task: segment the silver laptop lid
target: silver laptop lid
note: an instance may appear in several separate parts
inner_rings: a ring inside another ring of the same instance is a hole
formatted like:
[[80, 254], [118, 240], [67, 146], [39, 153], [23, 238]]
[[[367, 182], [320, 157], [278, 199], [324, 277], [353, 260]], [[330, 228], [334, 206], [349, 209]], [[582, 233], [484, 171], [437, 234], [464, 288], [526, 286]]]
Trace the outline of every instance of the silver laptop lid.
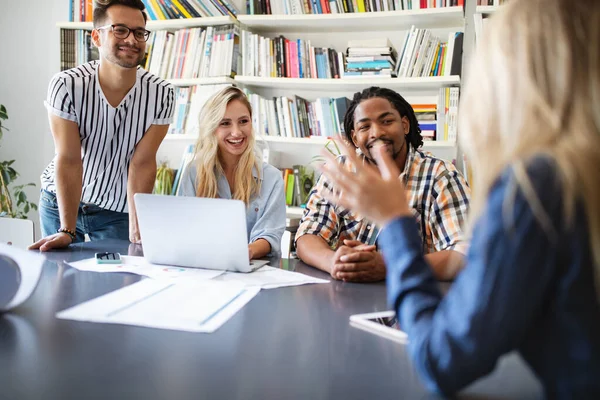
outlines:
[[245, 203], [238, 200], [169, 196], [137, 193], [134, 197], [143, 249], [145, 258], [152, 263], [190, 267], [247, 272], [252, 268], [249, 261]]

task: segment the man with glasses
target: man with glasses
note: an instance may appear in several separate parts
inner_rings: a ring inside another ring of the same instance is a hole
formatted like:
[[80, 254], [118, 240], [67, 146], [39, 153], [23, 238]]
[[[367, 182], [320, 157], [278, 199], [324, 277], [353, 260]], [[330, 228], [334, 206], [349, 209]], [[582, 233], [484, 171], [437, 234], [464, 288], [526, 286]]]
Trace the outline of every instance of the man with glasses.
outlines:
[[56, 149], [55, 157], [42, 174], [42, 190], [39, 210], [43, 239], [30, 246], [42, 251], [64, 247], [74, 242], [83, 241], [86, 233], [91, 240], [113, 238], [140, 242], [133, 196], [137, 192], [148, 193], [152, 191], [156, 172], [156, 153], [172, 119], [174, 104], [174, 91], [171, 85], [139, 67], [144, 57], [149, 33], [145, 28], [147, 18], [142, 0], [97, 0], [94, 8], [92, 40], [99, 50], [100, 60], [87, 63], [55, 75], [49, 85], [46, 105]]

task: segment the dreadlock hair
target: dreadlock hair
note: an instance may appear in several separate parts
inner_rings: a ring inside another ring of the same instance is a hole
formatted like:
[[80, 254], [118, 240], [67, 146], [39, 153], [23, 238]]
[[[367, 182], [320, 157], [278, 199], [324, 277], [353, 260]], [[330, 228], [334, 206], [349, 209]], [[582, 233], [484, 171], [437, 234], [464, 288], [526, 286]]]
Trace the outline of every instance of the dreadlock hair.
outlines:
[[142, 0], [94, 0], [93, 21], [93, 26], [97, 27], [102, 24], [103, 24], [107, 16], [107, 10], [111, 7], [115, 5], [121, 5], [132, 8], [137, 9], [141, 11], [145, 22], [147, 21], [147, 16], [145, 12], [145, 6]]
[[401, 117], [407, 117], [410, 123], [410, 128], [409, 132], [406, 136], [407, 143], [417, 150], [423, 143], [421, 134], [421, 130], [419, 126], [413, 109], [409, 103], [399, 94], [393, 90], [373, 86], [363, 90], [364, 91], [355, 93], [346, 113], [344, 117], [344, 132], [347, 140], [354, 145], [352, 138], [352, 132], [354, 128], [354, 117], [357, 106], [364, 100], [372, 98], [383, 98], [388, 100], [399, 113]]

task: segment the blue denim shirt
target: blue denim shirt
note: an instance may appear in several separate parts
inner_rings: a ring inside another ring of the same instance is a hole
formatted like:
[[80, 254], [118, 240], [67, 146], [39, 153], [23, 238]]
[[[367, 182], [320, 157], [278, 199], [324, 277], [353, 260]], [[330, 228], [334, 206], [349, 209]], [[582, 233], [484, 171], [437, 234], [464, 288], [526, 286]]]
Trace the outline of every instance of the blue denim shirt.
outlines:
[[[280, 256], [281, 250], [281, 241], [286, 225], [286, 207], [282, 174], [278, 169], [264, 162], [262, 168], [260, 193], [252, 199], [246, 210], [246, 222], [249, 244], [259, 239], [264, 239], [268, 241], [271, 247], [271, 256]], [[187, 165], [182, 175], [177, 195], [195, 197], [196, 193], [196, 169], [193, 162]], [[218, 184], [218, 197], [224, 199], [231, 199], [232, 195], [227, 179], [222, 173], [217, 176]], [[253, 173], [255, 179], [258, 179], [255, 169]]]
[[[562, 194], [555, 165], [550, 160], [538, 157], [528, 165], [527, 172], [536, 194], [554, 229], [552, 233], [541, 226], [521, 191], [515, 188], [514, 173], [509, 168], [490, 191], [486, 207], [474, 227], [467, 264], [444, 298], [440, 292], [430, 269], [422, 256], [421, 241], [413, 217], [399, 218], [390, 223], [380, 234], [380, 241], [387, 267], [388, 302], [397, 312], [402, 329], [409, 335], [409, 351], [417, 369], [430, 389], [450, 394], [492, 371], [501, 355], [517, 350], [542, 382], [547, 397], [570, 399], [600, 399], [600, 308], [594, 282], [593, 261], [585, 212], [579, 206], [570, 227], [564, 221]], [[515, 198], [512, 203], [505, 204], [506, 198]]]

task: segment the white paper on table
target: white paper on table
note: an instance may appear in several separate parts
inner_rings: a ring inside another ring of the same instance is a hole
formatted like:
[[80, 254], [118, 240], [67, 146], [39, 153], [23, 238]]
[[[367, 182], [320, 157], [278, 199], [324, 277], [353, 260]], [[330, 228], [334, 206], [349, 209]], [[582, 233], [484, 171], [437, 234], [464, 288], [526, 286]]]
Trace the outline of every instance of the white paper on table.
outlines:
[[175, 266], [153, 264], [147, 261], [144, 257], [134, 256], [121, 256], [122, 264], [97, 264], [94, 258], [68, 263], [72, 267], [82, 271], [101, 272], [122, 272], [131, 273], [155, 279], [184, 279], [187, 281], [205, 281], [221, 275], [224, 271], [198, 268], [187, 268]]
[[19, 288], [10, 302], [5, 306], [0, 309], [0, 311], [7, 311], [18, 306], [29, 298], [36, 287], [40, 277], [45, 257], [41, 256], [40, 254], [24, 250], [4, 244], [0, 244], [0, 254], [7, 256], [15, 261], [19, 268], [20, 276]]
[[238, 284], [209, 281], [189, 283], [147, 279], [60, 312], [56, 314], [56, 318], [91, 322], [123, 324], [195, 332], [214, 332], [254, 297], [261, 290], [257, 288], [247, 288]]
[[250, 288], [255, 287], [263, 289], [268, 289], [289, 286], [293, 286], [317, 283], [328, 283], [328, 280], [316, 278], [300, 273], [285, 270], [268, 266], [265, 266], [258, 270], [250, 273], [245, 273], [227, 272], [215, 278], [214, 281], [227, 282], [236, 282], [242, 284], [246, 287]]

